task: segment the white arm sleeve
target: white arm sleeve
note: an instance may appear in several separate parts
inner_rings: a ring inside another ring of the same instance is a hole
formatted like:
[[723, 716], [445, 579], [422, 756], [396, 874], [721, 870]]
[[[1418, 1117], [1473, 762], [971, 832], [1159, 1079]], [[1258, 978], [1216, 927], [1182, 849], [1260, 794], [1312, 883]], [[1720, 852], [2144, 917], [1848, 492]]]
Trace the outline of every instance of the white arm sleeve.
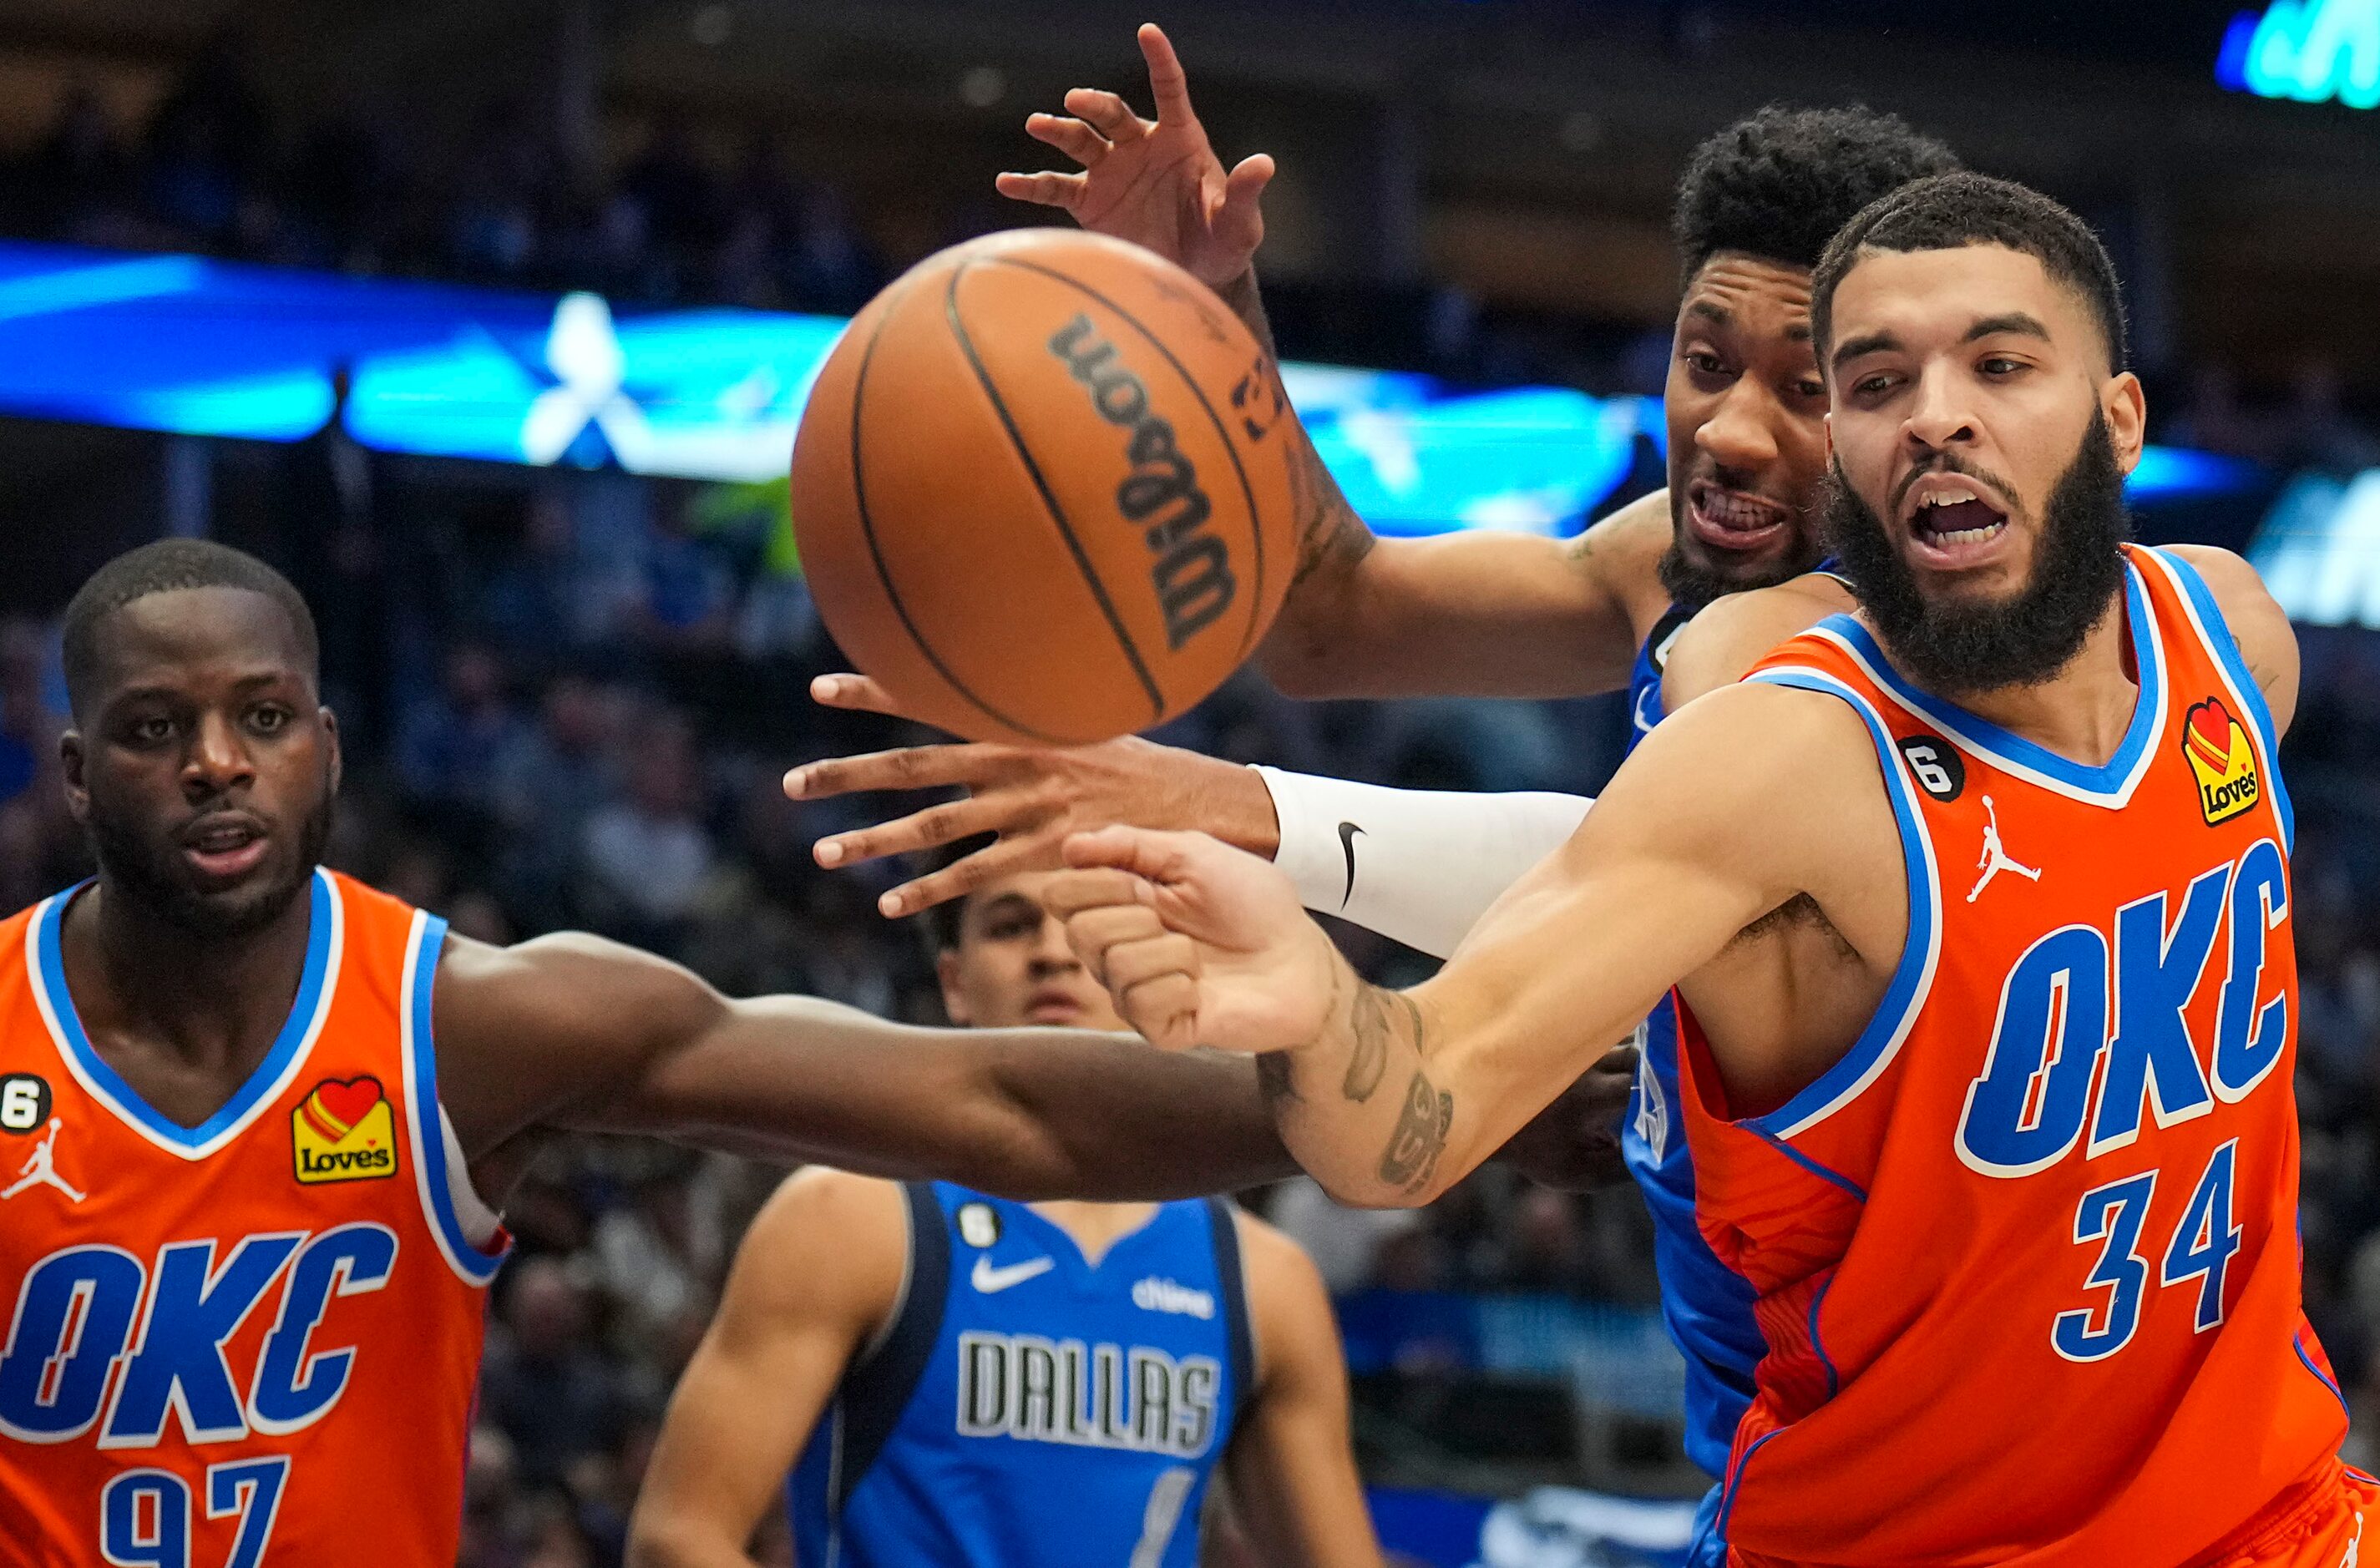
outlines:
[[1307, 908], [1342, 918], [1435, 956], [1447, 957], [1504, 890], [1569, 838], [1593, 802], [1589, 798], [1548, 793], [1485, 794], [1402, 790], [1258, 767], [1274, 803], [1280, 831], [1275, 862], [1290, 875]]

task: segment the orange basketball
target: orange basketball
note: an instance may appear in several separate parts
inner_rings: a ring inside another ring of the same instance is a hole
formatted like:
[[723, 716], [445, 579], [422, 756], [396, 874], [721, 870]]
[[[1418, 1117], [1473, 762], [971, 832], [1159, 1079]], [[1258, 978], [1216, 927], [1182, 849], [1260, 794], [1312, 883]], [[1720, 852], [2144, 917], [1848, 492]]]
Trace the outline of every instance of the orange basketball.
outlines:
[[1229, 309], [1190, 275], [1137, 247], [1082, 232], [1037, 228], [989, 237], [940, 252], [900, 277], [854, 319], [820, 373], [794, 447], [790, 504], [802, 565], [826, 626], [853, 662], [929, 723], [972, 738], [1081, 744], [1147, 728], [1198, 702], [1253, 651], [1284, 597], [1293, 562], [1294, 521], [1285, 402], [1275, 370]]

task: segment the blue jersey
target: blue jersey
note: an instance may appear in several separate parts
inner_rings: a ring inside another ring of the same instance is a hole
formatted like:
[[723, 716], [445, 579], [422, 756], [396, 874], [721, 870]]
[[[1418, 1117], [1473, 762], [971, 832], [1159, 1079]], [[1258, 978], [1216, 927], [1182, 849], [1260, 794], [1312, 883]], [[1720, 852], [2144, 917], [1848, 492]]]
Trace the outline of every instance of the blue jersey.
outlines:
[[1117, 1240], [1093, 1268], [1066, 1232], [1028, 1207], [945, 1184], [906, 1185], [911, 1254], [902, 1299], [885, 1331], [851, 1366], [790, 1478], [788, 1491], [796, 1560], [806, 1568], [880, 1568], [924, 1563], [995, 1568], [1098, 1562], [1146, 1568], [1194, 1568], [1206, 1489], [1252, 1383], [1251, 1348], [1237, 1232], [1230, 1206], [1220, 1198], [1162, 1204], [1147, 1226]]
[[[1622, 1130], [1623, 1160], [1644, 1193], [1654, 1224], [1655, 1253], [1665, 1322], [1686, 1362], [1684, 1445], [1690, 1459], [1715, 1477], [1725, 1470], [1737, 1426], [1754, 1396], [1754, 1370], [1767, 1347], [1752, 1314], [1756, 1293], [1748, 1282], [1720, 1262], [1704, 1239], [1696, 1222], [1694, 1181], [1678, 1100], [1678, 1042], [1673, 999], [1666, 998], [1639, 1029], [1640, 1065]], [[1675, 604], [1659, 619], [1638, 654], [1631, 682], [1631, 751], [1665, 716], [1660, 687], [1669, 650], [1694, 613]]]
[[[1680, 1111], [1678, 1033], [1674, 997], [1668, 997], [1639, 1027], [1640, 1064], [1622, 1129], [1623, 1160], [1642, 1190], [1654, 1225], [1655, 1254], [1665, 1324], [1685, 1361], [1684, 1446], [1689, 1458], [1715, 1478], [1724, 1473], [1740, 1423], [1754, 1398], [1754, 1371], [1768, 1347], [1754, 1316], [1755, 1288], [1716, 1257], [1697, 1225], [1694, 1177]], [[1670, 650], [1695, 612], [1675, 603], [1654, 624], [1632, 671], [1630, 751], [1667, 716], [1660, 688]], [[1706, 1498], [1691, 1560], [1695, 1564], [1722, 1562], [1726, 1550], [1715, 1525], [1717, 1489]], [[1831, 574], [1832, 563], [1823, 561], [1815, 570]]]

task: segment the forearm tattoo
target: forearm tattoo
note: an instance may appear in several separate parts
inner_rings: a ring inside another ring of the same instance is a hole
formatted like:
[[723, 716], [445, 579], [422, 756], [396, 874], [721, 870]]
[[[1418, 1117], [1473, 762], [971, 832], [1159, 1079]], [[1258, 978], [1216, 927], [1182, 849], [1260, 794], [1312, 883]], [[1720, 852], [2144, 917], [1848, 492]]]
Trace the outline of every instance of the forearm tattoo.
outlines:
[[1302, 425], [1293, 431], [1290, 472], [1298, 539], [1297, 564], [1292, 578], [1293, 590], [1324, 567], [1351, 565], [1367, 554], [1375, 542], [1373, 534], [1345, 499]]
[[1248, 330], [1267, 357], [1278, 360], [1278, 351], [1252, 264], [1238, 278], [1218, 289], [1217, 294]]
[[1352, 1047], [1348, 1067], [1342, 1086], [1344, 1098], [1356, 1103], [1367, 1102], [1384, 1076], [1397, 1021], [1401, 1018], [1411, 1044], [1418, 1051], [1421, 1042], [1422, 1026], [1419, 1011], [1411, 999], [1402, 993], [1366, 984], [1356, 990], [1351, 1015]]
[[1424, 1071], [1416, 1070], [1406, 1091], [1404, 1107], [1380, 1161], [1380, 1179], [1407, 1192], [1427, 1186], [1447, 1143], [1452, 1114], [1452, 1094], [1433, 1088]]

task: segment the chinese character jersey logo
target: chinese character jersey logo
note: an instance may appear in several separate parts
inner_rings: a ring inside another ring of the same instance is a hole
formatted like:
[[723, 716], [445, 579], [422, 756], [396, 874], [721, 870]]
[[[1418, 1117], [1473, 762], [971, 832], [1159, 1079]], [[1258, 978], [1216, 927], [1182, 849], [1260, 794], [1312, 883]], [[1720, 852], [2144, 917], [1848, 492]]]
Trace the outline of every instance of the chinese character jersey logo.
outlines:
[[2261, 783], [2255, 756], [2245, 729], [2218, 699], [2211, 697], [2189, 709], [2181, 746], [2197, 784], [2204, 819], [2211, 826], [2247, 811], [2261, 796]]
[[395, 1174], [396, 1161], [392, 1112], [379, 1080], [367, 1075], [346, 1080], [323, 1079], [291, 1114], [296, 1180], [309, 1185], [384, 1177]]

